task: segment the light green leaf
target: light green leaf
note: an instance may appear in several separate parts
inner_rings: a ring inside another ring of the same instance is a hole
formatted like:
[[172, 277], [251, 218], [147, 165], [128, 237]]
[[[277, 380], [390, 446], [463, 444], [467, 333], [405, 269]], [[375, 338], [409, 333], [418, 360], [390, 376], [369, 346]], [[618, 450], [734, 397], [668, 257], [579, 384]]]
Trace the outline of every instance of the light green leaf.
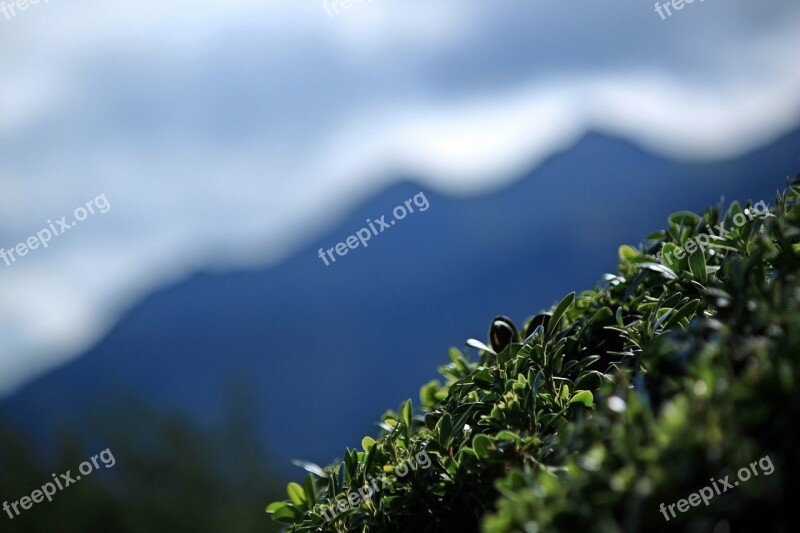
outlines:
[[639, 252], [634, 248], [628, 245], [621, 245], [618, 250], [619, 259], [623, 261], [635, 261], [639, 256]]
[[287, 486], [287, 492], [291, 500], [295, 505], [300, 506], [304, 505], [305, 497], [304, 490], [298, 483], [294, 482], [290, 482]]
[[412, 426], [413, 414], [412, 407], [412, 403], [410, 399], [403, 404], [401, 411], [401, 419], [406, 428], [407, 432], [410, 432]]
[[372, 438], [368, 436], [366, 436], [361, 440], [362, 447], [365, 452], [368, 452], [373, 445], [374, 445], [376, 441]]
[[570, 400], [570, 404], [577, 403], [581, 403], [587, 407], [592, 407], [593, 403], [593, 396], [591, 392], [587, 390], [577, 391]]

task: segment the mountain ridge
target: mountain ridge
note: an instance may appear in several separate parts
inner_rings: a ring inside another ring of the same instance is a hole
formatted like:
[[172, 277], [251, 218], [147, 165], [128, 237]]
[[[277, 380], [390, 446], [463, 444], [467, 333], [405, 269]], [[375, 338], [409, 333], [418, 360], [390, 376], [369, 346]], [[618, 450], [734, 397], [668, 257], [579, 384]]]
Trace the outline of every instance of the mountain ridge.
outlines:
[[[483, 337], [490, 317], [505, 313], [520, 322], [570, 290], [593, 287], [599, 271], [614, 269], [618, 243], [637, 244], [673, 211], [703, 208], [725, 194], [728, 200], [770, 200], [785, 177], [800, 169], [800, 133], [799, 129], [760, 149], [733, 160], [698, 164], [677, 162], [651, 155], [630, 142], [602, 134], [587, 134], [573, 147], [556, 154], [508, 186], [481, 196], [451, 197], [426, 189], [411, 178], [386, 188], [282, 262], [268, 268], [226, 273], [199, 272], [176, 284], [154, 291], [131, 308], [97, 344], [79, 357], [34, 380], [0, 402], [3, 411], [45, 449], [55, 439], [57, 426], [82, 429], [94, 407], [131, 394], [168, 411], [182, 412], [205, 424], [215, 424], [223, 415], [223, 381], [232, 381], [252, 388], [259, 403], [255, 419], [278, 461], [300, 458], [326, 463], [365, 434], [375, 433], [372, 423], [383, 411], [416, 394], [418, 385], [436, 377], [435, 367], [445, 362], [446, 348], [469, 337]], [[316, 253], [319, 247], [329, 248], [364, 226], [366, 219], [384, 214], [422, 190], [430, 202], [429, 210], [412, 215], [326, 268]], [[296, 397], [302, 389], [316, 391], [313, 398]], [[291, 440], [292, 456], [280, 446]]]

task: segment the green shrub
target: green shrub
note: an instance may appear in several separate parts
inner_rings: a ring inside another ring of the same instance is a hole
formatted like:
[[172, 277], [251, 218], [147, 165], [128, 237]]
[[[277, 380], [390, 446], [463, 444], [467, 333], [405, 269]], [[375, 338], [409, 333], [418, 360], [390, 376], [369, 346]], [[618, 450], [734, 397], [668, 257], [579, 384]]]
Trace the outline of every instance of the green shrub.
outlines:
[[[796, 386], [800, 377], [800, 189], [793, 182], [763, 219], [750, 204], [709, 209], [700, 216], [685, 212], [670, 216], [668, 229], [650, 235], [640, 248], [621, 246], [619, 271], [593, 290], [567, 296], [553, 310], [531, 317], [520, 331], [504, 316], [491, 322], [488, 346], [471, 339], [467, 344], [478, 350], [479, 360], [470, 362], [468, 353], [451, 348], [449, 364], [440, 368], [446, 382], [432, 381], [421, 388], [419, 414], [414, 414], [410, 401], [383, 416], [379, 439], [365, 438], [363, 451], [347, 450], [341, 463], [322, 469], [310, 464], [304, 485], [290, 484], [288, 501], [272, 503], [266, 510], [292, 532], [333, 531], [459, 532], [480, 530], [490, 533], [556, 531], [716, 531], [765, 529], [788, 532], [788, 497], [797, 487], [800, 401]], [[757, 477], [667, 521], [658, 506], [673, 503], [768, 454], [775, 472]], [[430, 457], [431, 467], [387, 478], [387, 485], [330, 520], [323, 517], [324, 501], [356, 491], [421, 451]], [[708, 245], [678, 260], [673, 252], [698, 236]], [[659, 252], [673, 251], [666, 266], [656, 260]], [[729, 232], [720, 238], [715, 227], [720, 224]]]

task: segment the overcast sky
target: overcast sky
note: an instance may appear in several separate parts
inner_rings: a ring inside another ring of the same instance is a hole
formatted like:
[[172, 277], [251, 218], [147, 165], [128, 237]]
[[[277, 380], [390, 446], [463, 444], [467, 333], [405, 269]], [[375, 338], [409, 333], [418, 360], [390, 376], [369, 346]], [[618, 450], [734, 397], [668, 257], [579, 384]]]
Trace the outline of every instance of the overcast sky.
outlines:
[[506, 182], [592, 128], [627, 137], [660, 154], [686, 160], [706, 160], [735, 155], [768, 142], [800, 124], [800, 4], [794, 0], [697, 1], [663, 21], [650, 1], [542, 0], [371, 0], [329, 17], [321, 1], [187, 1], [50, 0], [0, 22], [0, 247], [10, 248], [102, 193], [112, 210], [94, 216], [8, 267], [0, 261], [0, 394], [86, 348], [113, 323], [119, 313], [149, 291], [198, 269], [267, 265], [290, 253], [350, 208], [403, 173], [423, 176], [429, 186], [455, 194], [477, 194]]

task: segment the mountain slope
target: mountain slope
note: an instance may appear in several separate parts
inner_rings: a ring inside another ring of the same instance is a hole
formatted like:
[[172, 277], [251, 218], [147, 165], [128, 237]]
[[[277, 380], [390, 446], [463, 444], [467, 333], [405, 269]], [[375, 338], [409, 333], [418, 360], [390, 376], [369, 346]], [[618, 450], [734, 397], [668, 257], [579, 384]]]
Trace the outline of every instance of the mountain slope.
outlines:
[[661, 225], [668, 214], [679, 209], [698, 209], [725, 197], [770, 200], [781, 183], [776, 177], [792, 175], [800, 165], [800, 130], [738, 160], [698, 165], [663, 160], [619, 139], [593, 133], [505, 189], [480, 197], [450, 198], [425, 190], [431, 208], [411, 216], [327, 268], [317, 255], [318, 248], [332, 246], [421, 190], [410, 179], [381, 193], [301, 252], [278, 266], [261, 271], [220, 274], [201, 273], [146, 298], [122, 318], [109, 334], [83, 356], [27, 385], [3, 402], [3, 409], [41, 445], [51, 444], [57, 427], [80, 428], [98, 405], [113, 404], [116, 398], [133, 395], [161, 409], [186, 413], [199, 422], [211, 425], [222, 418], [224, 384], [251, 388], [258, 401], [252, 414], [277, 460], [286, 462], [294, 457], [325, 462], [376, 429], [372, 424], [388, 405], [396, 405], [432, 377], [431, 370], [453, 340], [481, 335], [489, 318], [501, 311], [517, 319], [548, 306], [571, 288], [594, 285], [599, 271], [614, 269], [618, 242], [634, 243]]

